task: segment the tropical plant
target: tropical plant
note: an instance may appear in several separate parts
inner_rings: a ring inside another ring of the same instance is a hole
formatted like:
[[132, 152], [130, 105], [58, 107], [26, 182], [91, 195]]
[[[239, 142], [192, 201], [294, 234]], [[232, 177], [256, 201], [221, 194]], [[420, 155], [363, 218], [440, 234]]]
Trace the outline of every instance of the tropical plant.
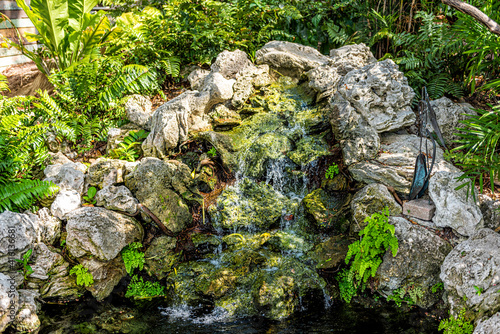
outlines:
[[23, 273], [24, 282], [26, 282], [28, 276], [32, 274], [33, 273], [33, 269], [32, 268], [29, 264], [33, 249], [29, 249], [23, 256], [21, 260], [20, 259], [16, 259], [14, 260], [22, 264], [23, 267], [21, 271], [19, 271]]
[[88, 270], [89, 269], [84, 267], [80, 264], [78, 264], [71, 269], [69, 274], [71, 275], [75, 275], [76, 277], [76, 282], [78, 285], [85, 286], [89, 287], [90, 286], [94, 283], [93, 276]]
[[87, 203], [94, 204], [96, 203], [95, 196], [97, 192], [97, 189], [94, 187], [89, 187], [89, 188], [87, 191], [87, 195], [85, 196], [83, 196], [83, 198]]
[[339, 286], [340, 296], [343, 301], [350, 303], [353, 297], [357, 295], [358, 289], [354, 281], [354, 271], [345, 269], [344, 269], [336, 276], [337, 282], [338, 280]]
[[128, 274], [132, 274], [135, 268], [139, 268], [139, 270], [142, 270], [145, 262], [144, 255], [146, 255], [138, 250], [142, 248], [142, 244], [138, 242], [134, 242], [126, 246], [121, 252], [125, 267]]
[[127, 288], [126, 292], [125, 297], [130, 298], [138, 299], [143, 298], [148, 298], [161, 296], [165, 296], [165, 288], [157, 282], [152, 283], [148, 281], [144, 282], [143, 278], [136, 275], [134, 275], [132, 279]]
[[474, 326], [471, 319], [466, 316], [466, 310], [462, 309], [456, 317], [450, 314], [450, 317], [441, 321], [439, 325], [438, 330], [443, 331], [443, 334], [471, 334], [474, 330]]
[[0, 93], [4, 91], [9, 91], [9, 89], [7, 79], [5, 75], [0, 74]]
[[141, 142], [145, 140], [149, 133], [142, 129], [137, 131], [131, 131], [118, 145], [118, 147], [111, 151], [110, 154], [111, 157], [117, 159], [127, 160], [132, 162], [139, 158], [140, 152], [140, 148]]
[[423, 297], [424, 293], [421, 287], [417, 287], [413, 284], [409, 284], [409, 285], [395, 289], [391, 295], [387, 296], [387, 301], [391, 300], [395, 302], [398, 307], [401, 307], [403, 302], [407, 304], [408, 306], [412, 306], [416, 304], [419, 299]]
[[[39, 34], [25, 33], [25, 37], [31, 41], [36, 41], [44, 46], [36, 51], [28, 51], [22, 42], [23, 38], [16, 27], [15, 29], [18, 43], [3, 36], [4, 42], [2, 46], [16, 48], [33, 61], [41, 72], [48, 76], [53, 62], [55, 67], [59, 70], [63, 70], [85, 58], [91, 58], [99, 54], [98, 45], [105, 39], [110, 28], [110, 22], [103, 11], [93, 14], [89, 13], [97, 4], [99, 0], [32, 0], [28, 6], [24, 0], [16, 0], [17, 5], [22, 8], [37, 30]], [[12, 21], [5, 14], [0, 14], [4, 20], [8, 21], [15, 27]]]
[[212, 157], [215, 157], [217, 155], [217, 151], [216, 151], [215, 147], [213, 147], [206, 153]]

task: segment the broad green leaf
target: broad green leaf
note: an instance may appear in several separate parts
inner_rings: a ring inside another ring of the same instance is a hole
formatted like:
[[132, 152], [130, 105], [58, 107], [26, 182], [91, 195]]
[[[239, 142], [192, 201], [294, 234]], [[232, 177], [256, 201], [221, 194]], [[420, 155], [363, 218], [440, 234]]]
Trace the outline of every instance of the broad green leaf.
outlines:
[[[41, 20], [46, 27], [47, 34], [46, 39], [50, 41], [54, 50], [58, 51], [61, 43], [64, 38], [68, 25], [68, 0], [32, 0], [31, 3], [32, 12]], [[24, 2], [24, 0], [16, 0], [17, 3]], [[30, 16], [30, 18], [34, 25], [33, 19]]]

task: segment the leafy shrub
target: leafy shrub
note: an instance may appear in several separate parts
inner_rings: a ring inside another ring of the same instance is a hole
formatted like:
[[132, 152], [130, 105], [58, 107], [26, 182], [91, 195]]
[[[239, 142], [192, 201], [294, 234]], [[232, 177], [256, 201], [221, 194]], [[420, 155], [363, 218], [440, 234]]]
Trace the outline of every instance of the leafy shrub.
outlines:
[[403, 302], [407, 303], [410, 307], [417, 303], [418, 299], [422, 298], [424, 293], [420, 287], [416, 287], [412, 284], [407, 285], [409, 286], [399, 288], [393, 291], [392, 295], [387, 296], [387, 301], [391, 300], [395, 302], [398, 307], [401, 307]]
[[76, 275], [76, 281], [78, 285], [86, 286], [88, 287], [92, 285], [94, 283], [92, 273], [88, 272], [88, 268], [83, 267], [81, 264], [79, 264], [75, 266], [70, 270], [70, 275]]
[[459, 314], [455, 317], [450, 314], [450, 316], [448, 319], [444, 319], [440, 322], [438, 330], [443, 331], [443, 334], [470, 334], [474, 332], [474, 327], [471, 320], [467, 318], [465, 309], [462, 309]]
[[140, 252], [139, 249], [142, 248], [142, 244], [138, 242], [135, 242], [130, 244], [123, 249], [121, 253], [124, 261], [126, 270], [128, 274], [132, 274], [135, 268], [139, 268], [139, 270], [142, 270], [145, 262], [144, 253]]
[[357, 295], [358, 290], [355, 284], [354, 279], [354, 271], [344, 269], [336, 277], [339, 284], [340, 295], [341, 299], [350, 304], [351, 299]]
[[126, 292], [125, 297], [129, 298], [133, 297], [134, 298], [147, 298], [161, 296], [165, 296], [165, 288], [157, 282], [152, 283], [148, 281], [144, 282], [142, 277], [137, 277], [139, 276], [134, 275], [132, 279], [127, 288]]
[[9, 89], [6, 76], [0, 74], [0, 93], [4, 91], [8, 91]]
[[133, 162], [139, 157], [140, 153], [140, 146], [142, 141], [147, 138], [149, 133], [141, 129], [137, 131], [132, 131], [117, 145], [119, 146], [109, 153], [112, 158], [126, 160]]

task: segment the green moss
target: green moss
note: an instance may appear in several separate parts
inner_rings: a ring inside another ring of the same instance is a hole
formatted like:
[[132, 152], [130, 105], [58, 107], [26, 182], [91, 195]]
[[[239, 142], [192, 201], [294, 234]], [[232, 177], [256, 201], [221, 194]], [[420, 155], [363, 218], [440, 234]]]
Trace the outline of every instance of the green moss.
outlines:
[[332, 155], [328, 148], [328, 146], [324, 139], [318, 137], [314, 137], [305, 137], [299, 140], [296, 145], [297, 146], [295, 150], [288, 153], [287, 156], [296, 164], [300, 166], [304, 166], [320, 158], [318, 157]]
[[351, 194], [330, 194], [320, 188], [310, 193], [302, 200], [306, 211], [311, 216], [318, 227], [323, 228], [329, 228], [334, 227], [340, 223], [342, 223], [349, 210], [350, 206], [349, 206], [352, 196]]

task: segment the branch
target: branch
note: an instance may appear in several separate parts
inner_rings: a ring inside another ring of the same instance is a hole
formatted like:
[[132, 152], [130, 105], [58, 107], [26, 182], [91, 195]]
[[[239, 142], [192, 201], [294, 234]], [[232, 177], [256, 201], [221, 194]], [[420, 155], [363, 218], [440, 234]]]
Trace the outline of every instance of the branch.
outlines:
[[443, 3], [458, 10], [463, 13], [471, 16], [488, 28], [488, 30], [495, 34], [500, 36], [500, 25], [485, 14], [482, 11], [475, 7], [459, 0], [442, 0], [442, 4]]

